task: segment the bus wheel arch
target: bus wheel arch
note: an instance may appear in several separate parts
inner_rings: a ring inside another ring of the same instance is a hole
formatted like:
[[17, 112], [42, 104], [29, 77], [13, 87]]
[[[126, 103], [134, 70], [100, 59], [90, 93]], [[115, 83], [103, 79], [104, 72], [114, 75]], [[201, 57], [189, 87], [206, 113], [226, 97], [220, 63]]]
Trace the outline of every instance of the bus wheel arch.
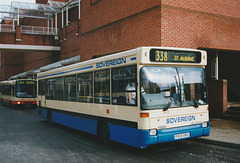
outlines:
[[109, 144], [110, 142], [110, 138], [109, 125], [108, 121], [105, 119], [99, 119], [98, 122], [97, 131], [97, 135], [100, 141], [106, 144]]

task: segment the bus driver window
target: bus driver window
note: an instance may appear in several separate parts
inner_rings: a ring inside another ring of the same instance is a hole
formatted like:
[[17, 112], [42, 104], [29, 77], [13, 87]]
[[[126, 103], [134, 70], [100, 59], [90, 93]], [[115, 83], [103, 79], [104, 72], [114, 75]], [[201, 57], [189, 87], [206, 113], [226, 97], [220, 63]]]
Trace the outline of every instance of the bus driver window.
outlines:
[[137, 76], [136, 69], [136, 65], [132, 65], [130, 66], [126, 66], [118, 68], [113, 68], [112, 71], [112, 102], [113, 104], [122, 105], [132, 105], [136, 106], [137, 105], [136, 94], [137, 94], [136, 91], [137, 82], [136, 81], [137, 79], [136, 74]]

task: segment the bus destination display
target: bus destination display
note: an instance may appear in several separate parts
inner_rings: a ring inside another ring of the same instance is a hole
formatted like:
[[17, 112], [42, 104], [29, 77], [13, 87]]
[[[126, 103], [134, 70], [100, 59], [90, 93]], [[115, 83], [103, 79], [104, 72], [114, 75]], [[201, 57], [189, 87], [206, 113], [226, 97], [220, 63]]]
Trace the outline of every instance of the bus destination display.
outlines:
[[19, 84], [23, 84], [32, 85], [37, 83], [34, 81], [19, 81]]
[[188, 63], [200, 63], [201, 61], [201, 53], [199, 52], [181, 51], [166, 50], [158, 49], [151, 49], [150, 52], [150, 61], [155, 62], [171, 62]]

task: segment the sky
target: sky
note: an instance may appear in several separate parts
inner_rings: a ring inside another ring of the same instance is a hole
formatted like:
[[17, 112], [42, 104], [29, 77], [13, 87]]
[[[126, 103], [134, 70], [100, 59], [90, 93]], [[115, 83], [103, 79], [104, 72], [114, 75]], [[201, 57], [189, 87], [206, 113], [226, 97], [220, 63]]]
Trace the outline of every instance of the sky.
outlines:
[[13, 1], [26, 2], [35, 3], [35, 0], [4, 0], [0, 0], [0, 4], [11, 5], [11, 2]]

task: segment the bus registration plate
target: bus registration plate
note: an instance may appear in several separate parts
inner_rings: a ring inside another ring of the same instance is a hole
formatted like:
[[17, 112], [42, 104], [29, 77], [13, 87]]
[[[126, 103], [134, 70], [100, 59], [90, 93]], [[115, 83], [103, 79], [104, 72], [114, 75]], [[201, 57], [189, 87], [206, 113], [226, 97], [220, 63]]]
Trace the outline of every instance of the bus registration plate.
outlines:
[[181, 139], [190, 137], [190, 133], [189, 132], [187, 133], [177, 134], [173, 137], [176, 139]]

